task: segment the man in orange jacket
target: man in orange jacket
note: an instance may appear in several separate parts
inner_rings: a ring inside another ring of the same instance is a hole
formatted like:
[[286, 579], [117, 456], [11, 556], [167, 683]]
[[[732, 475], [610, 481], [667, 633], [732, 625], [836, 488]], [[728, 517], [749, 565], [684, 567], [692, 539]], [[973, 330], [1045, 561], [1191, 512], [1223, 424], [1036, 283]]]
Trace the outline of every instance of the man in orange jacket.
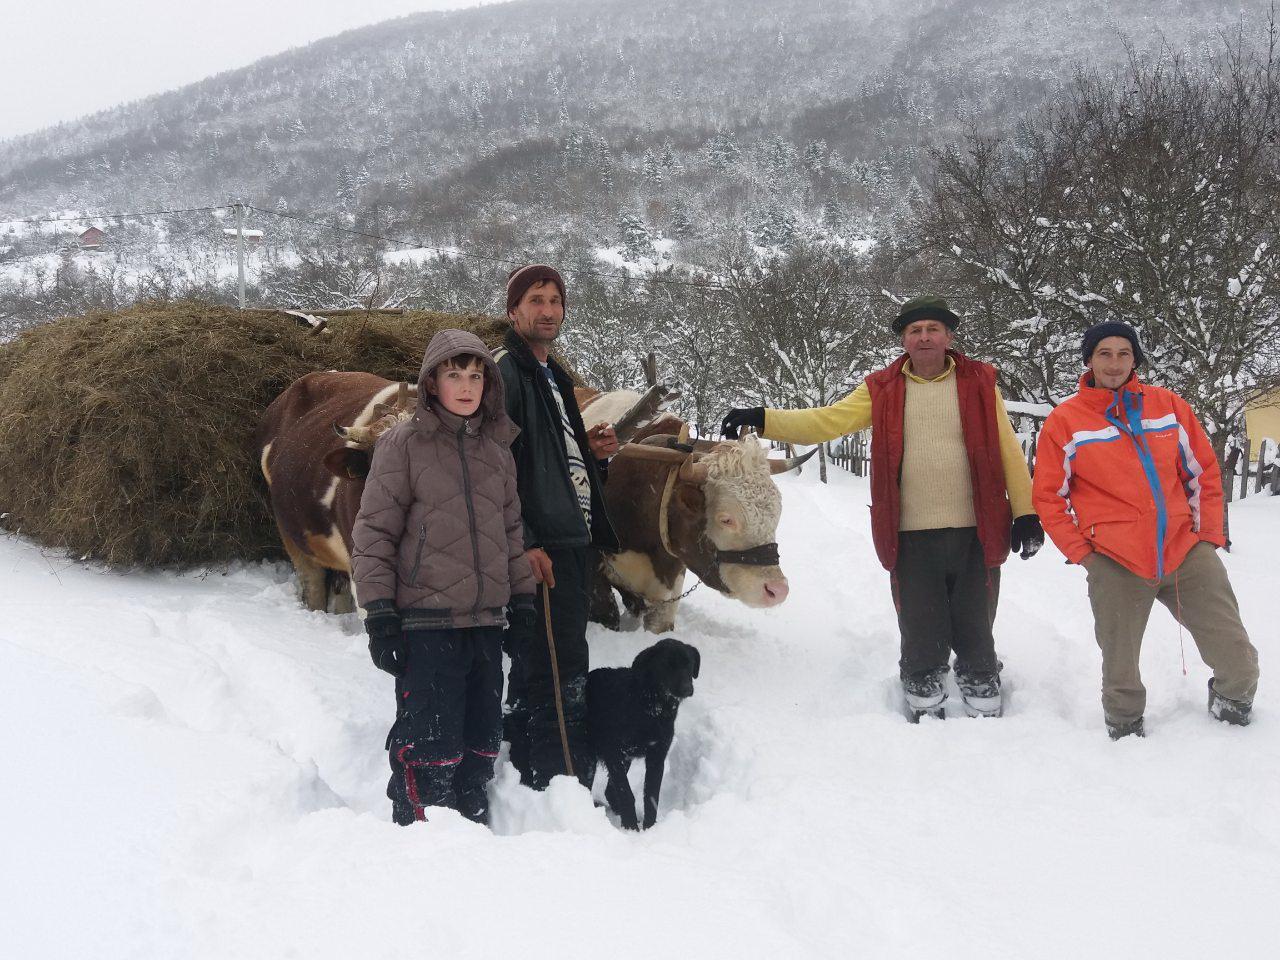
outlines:
[[1103, 706], [1106, 725], [1112, 739], [1142, 734], [1146, 693], [1139, 674], [1139, 648], [1153, 602], [1158, 599], [1189, 629], [1205, 663], [1214, 670], [1209, 685], [1209, 713], [1217, 719], [1236, 725], [1248, 724], [1258, 677], [1257, 654], [1242, 624], [1235, 596], [1216, 548], [1224, 546], [1222, 486], [1218, 464], [1208, 438], [1186, 401], [1170, 391], [1141, 382], [1133, 371], [1144, 359], [1137, 334], [1127, 323], [1112, 322], [1095, 325], [1085, 333], [1082, 354], [1087, 367], [1077, 392], [1051, 412], [1040, 435], [1032, 498], [1047, 533], [1069, 561], [1085, 566], [1097, 640], [1103, 655]]

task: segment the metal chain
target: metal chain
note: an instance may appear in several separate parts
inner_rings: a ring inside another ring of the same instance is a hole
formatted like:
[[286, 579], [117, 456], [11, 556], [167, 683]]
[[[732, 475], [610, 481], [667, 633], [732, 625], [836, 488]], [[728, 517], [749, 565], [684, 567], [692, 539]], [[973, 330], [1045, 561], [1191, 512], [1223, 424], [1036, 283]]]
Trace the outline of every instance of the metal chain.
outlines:
[[[695, 579], [694, 585], [677, 597], [665, 600], [652, 600], [646, 597], [642, 597], [648, 605], [654, 606], [672, 604], [680, 601], [688, 596], [698, 588], [703, 581]], [[619, 580], [624, 579], [618, 572], [616, 568], [608, 557], [602, 553], [601, 558]]]
[[694, 585], [677, 597], [668, 600], [646, 601], [655, 605], [673, 604], [685, 598], [702, 585], [702, 580], [695, 580]]

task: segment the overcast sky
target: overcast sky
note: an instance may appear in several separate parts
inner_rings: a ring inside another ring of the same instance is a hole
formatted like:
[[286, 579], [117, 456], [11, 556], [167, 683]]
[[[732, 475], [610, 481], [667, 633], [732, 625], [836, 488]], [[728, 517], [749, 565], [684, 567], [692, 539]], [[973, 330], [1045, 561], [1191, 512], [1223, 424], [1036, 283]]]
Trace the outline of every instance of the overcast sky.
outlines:
[[216, 73], [246, 65], [262, 57], [347, 30], [420, 11], [456, 9], [494, 0], [101, 0], [0, 0], [0, 60], [5, 80], [0, 86], [0, 138], [17, 135], [190, 83]]

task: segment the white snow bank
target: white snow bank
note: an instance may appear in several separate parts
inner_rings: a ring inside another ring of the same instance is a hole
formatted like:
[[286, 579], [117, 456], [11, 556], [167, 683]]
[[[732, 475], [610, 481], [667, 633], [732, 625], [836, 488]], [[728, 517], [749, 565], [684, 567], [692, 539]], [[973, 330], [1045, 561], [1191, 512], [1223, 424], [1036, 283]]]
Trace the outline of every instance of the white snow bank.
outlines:
[[[1048, 547], [1038, 558], [1005, 566], [997, 634], [1013, 696], [1005, 719], [906, 723], [896, 708], [897, 633], [886, 580], [869, 545], [866, 483], [836, 470], [824, 489], [812, 470], [782, 479], [785, 507], [779, 542], [793, 593], [776, 612], [752, 611], [701, 587], [683, 604], [676, 633], [702, 650], [702, 677], [681, 712], [655, 829], [625, 834], [571, 781], [535, 795], [500, 761], [492, 833], [445, 812], [407, 830], [390, 823], [383, 741], [393, 711], [390, 679], [370, 666], [357, 619], [308, 613], [296, 604], [287, 567], [255, 566], [190, 574], [118, 574], [57, 558], [12, 535], [0, 539], [0, 696], [5, 704], [0, 812], [5, 828], [0, 956], [125, 958], [656, 957], [1200, 957], [1226, 951], [1265, 957], [1280, 934], [1274, 903], [1280, 895], [1280, 714], [1267, 679], [1276, 645], [1272, 607], [1280, 499], [1257, 496], [1233, 507], [1234, 553], [1225, 558], [1262, 656], [1264, 678], [1255, 725], [1242, 731], [1209, 721], [1204, 710], [1206, 671], [1187, 640], [1190, 676], [1180, 674], [1177, 624], [1156, 610], [1142, 656], [1149, 696], [1147, 740], [1107, 741], [1098, 704], [1099, 666], [1082, 574]], [[624, 664], [653, 637], [591, 630], [593, 664]]]

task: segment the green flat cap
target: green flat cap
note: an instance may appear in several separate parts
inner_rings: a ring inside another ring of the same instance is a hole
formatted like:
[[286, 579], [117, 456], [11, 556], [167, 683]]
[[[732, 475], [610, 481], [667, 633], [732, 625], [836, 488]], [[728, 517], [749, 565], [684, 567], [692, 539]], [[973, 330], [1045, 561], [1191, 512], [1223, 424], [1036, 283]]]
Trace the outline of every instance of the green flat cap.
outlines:
[[944, 298], [926, 295], [913, 298], [904, 303], [893, 323], [894, 332], [900, 334], [911, 323], [918, 320], [930, 318], [939, 320], [954, 332], [960, 322], [960, 317], [950, 310]]

